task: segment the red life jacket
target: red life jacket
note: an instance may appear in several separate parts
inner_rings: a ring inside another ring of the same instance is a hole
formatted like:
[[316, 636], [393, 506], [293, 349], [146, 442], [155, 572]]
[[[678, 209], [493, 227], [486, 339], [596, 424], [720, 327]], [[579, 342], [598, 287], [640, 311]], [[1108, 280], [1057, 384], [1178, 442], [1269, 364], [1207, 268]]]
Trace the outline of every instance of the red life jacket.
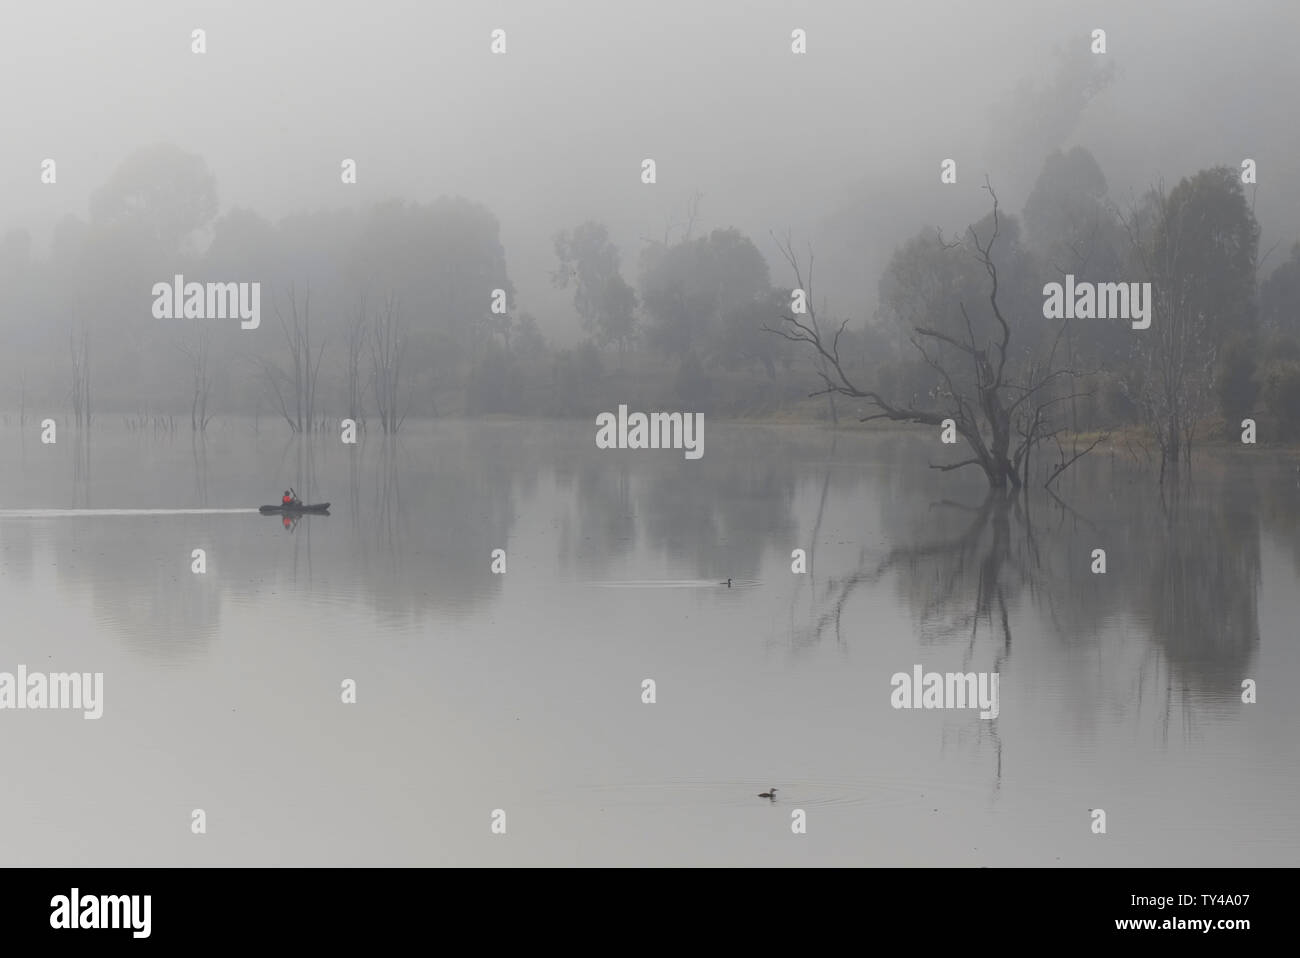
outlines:
[[292, 497], [288, 495], [282, 496], [282, 504], [287, 505], [292, 503]]

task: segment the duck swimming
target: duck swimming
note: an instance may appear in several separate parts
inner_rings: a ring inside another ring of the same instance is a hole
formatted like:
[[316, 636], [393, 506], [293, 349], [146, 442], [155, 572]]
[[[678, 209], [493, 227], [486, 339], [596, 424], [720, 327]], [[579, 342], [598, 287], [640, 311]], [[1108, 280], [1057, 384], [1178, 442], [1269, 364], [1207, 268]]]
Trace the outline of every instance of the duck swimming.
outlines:
[[777, 788], [771, 788], [771, 790], [763, 793], [759, 793], [757, 797], [766, 798], [770, 799], [774, 801], [776, 796]]

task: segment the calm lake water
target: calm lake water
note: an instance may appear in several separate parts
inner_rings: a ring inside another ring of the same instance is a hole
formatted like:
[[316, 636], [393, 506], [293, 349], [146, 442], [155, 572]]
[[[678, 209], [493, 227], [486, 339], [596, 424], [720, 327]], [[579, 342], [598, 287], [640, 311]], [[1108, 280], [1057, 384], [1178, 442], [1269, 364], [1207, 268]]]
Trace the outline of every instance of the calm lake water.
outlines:
[[[1023, 508], [987, 503], [978, 473], [929, 471], [925, 463], [962, 458], [926, 434], [707, 424], [702, 460], [672, 450], [598, 451], [594, 423], [408, 423], [398, 441], [290, 440], [276, 424], [215, 423], [205, 443], [128, 432], [105, 419], [86, 445], [67, 423], [54, 446], [41, 445], [37, 427], [0, 429], [0, 670], [103, 672], [103, 718], [89, 722], [77, 711], [0, 711], [0, 857], [5, 865], [1300, 865], [1300, 640], [1300, 489], [1293, 464], [1263, 450], [1198, 461], [1191, 486], [1165, 498], [1121, 456], [1093, 454], [1058, 483], [1059, 502], [1036, 491]], [[1001, 712], [990, 722], [973, 710], [893, 709], [890, 678], [919, 664], [927, 671], [998, 672]], [[250, 511], [292, 484], [306, 501], [331, 500], [333, 514], [284, 525]], [[808, 550], [808, 574], [791, 573], [793, 549]], [[1242, 680], [1258, 682], [1258, 703], [1242, 704]], [[1092, 834], [1092, 808], [1106, 810], [1106, 835]], [[206, 811], [207, 834], [191, 834], [193, 809]], [[191, 573], [192, 550], [206, 550], [207, 573]], [[491, 834], [493, 809], [506, 811], [506, 835]], [[506, 574], [492, 574], [492, 550], [506, 550]], [[806, 812], [807, 834], [791, 834], [793, 810]], [[357, 704], [341, 702], [343, 680], [356, 681]], [[1097, 548], [1106, 550], [1107, 574], [1089, 571]], [[656, 681], [656, 703], [641, 702], [645, 678]]]

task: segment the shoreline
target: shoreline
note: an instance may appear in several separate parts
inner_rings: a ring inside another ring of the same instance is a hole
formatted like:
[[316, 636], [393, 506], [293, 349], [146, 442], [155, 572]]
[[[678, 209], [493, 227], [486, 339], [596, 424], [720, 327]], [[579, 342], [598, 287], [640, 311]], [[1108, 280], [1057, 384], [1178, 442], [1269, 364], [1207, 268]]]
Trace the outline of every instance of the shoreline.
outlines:
[[[933, 427], [885, 419], [862, 422], [856, 416], [844, 415], [835, 423], [825, 417], [805, 416], [791, 412], [764, 416], [726, 416], [705, 414], [706, 422], [714, 425], [812, 428], [858, 434], [891, 433], [917, 433]], [[1130, 456], [1145, 449], [1158, 458], [1158, 446], [1148, 431], [1141, 427], [1128, 425], [1109, 429], [1094, 429], [1061, 434], [1061, 445], [1067, 449], [1086, 444], [1109, 434], [1094, 451], [1114, 450]], [[1223, 421], [1215, 420], [1202, 425], [1207, 435], [1193, 439], [1193, 451], [1285, 451], [1300, 454], [1300, 439], [1272, 440], [1258, 438], [1254, 444], [1223, 436]], [[471, 424], [583, 423], [595, 426], [597, 413], [587, 417], [528, 416], [511, 413], [492, 413], [477, 415], [452, 414], [430, 417], [407, 417], [406, 424], [448, 423]], [[102, 427], [117, 429], [126, 426], [142, 433], [155, 432], [170, 435], [190, 434], [188, 413], [158, 414], [133, 424], [129, 413], [98, 412], [90, 428]], [[284, 430], [287, 438], [293, 436], [283, 419], [268, 416], [237, 415], [212, 417], [207, 434], [221, 433], [232, 424], [257, 424], [258, 432]], [[76, 428], [72, 411], [36, 415], [29, 410], [26, 414], [26, 429], [38, 429], [42, 419], [53, 418], [62, 429]], [[18, 410], [0, 411], [0, 428], [17, 428], [21, 414]], [[360, 432], [381, 432], [376, 421], [362, 421]], [[342, 417], [321, 417], [332, 424], [342, 422]], [[1044, 451], [1055, 447], [1043, 445]]]

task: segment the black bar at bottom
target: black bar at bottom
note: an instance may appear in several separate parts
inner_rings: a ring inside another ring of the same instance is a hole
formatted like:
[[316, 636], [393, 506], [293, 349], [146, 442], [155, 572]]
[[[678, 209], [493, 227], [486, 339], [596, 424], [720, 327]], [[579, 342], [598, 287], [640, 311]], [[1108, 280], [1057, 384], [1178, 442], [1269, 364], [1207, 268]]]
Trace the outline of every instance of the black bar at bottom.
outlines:
[[926, 947], [948, 943], [990, 946], [1048, 941], [1079, 942], [1130, 940], [1135, 947], [1185, 946], [1196, 940], [1225, 949], [1261, 933], [1284, 934], [1290, 922], [1289, 894], [1297, 876], [1292, 869], [760, 869], [159, 869], [8, 869], [0, 914], [6, 944], [25, 942], [82, 947], [285, 942], [328, 946], [402, 944], [426, 934], [453, 947], [495, 947], [510, 941], [532, 948], [561, 943], [582, 947], [673, 947], [715, 939], [731, 947], [792, 948], [835, 936], [885, 946], [894, 936]]

